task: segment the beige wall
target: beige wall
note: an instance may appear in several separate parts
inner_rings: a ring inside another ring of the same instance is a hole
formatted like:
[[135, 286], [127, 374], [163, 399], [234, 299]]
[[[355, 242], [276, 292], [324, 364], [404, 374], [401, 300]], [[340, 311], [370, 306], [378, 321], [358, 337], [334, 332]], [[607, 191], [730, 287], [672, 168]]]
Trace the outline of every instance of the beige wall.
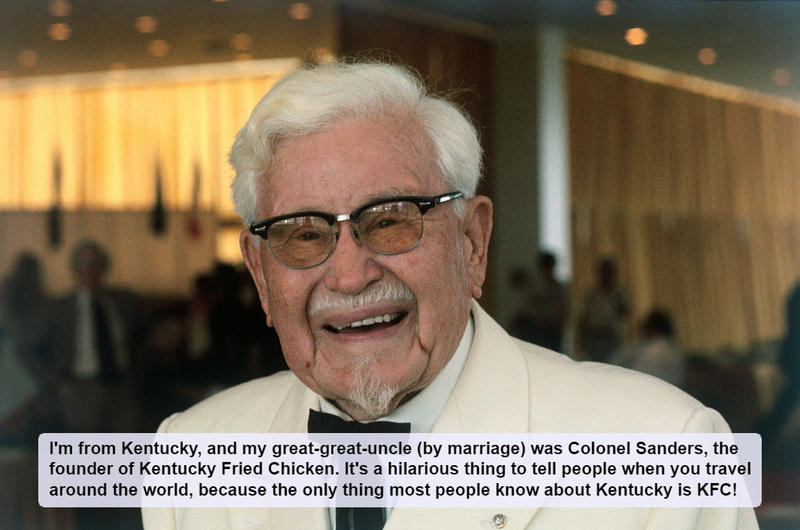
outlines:
[[0, 278], [5, 277], [11, 269], [18, 253], [28, 251], [34, 253], [42, 259], [45, 287], [52, 294], [62, 294], [74, 287], [69, 267], [71, 251], [74, 245], [85, 239], [94, 239], [109, 248], [113, 261], [108, 280], [111, 285], [124, 286], [146, 295], [179, 296], [189, 294], [196, 273], [209, 272], [215, 264], [216, 244], [216, 216], [208, 211], [198, 214], [199, 237], [193, 237], [187, 228], [189, 214], [185, 212], [173, 212], [168, 215], [165, 233], [157, 235], [152, 232], [150, 211], [113, 212], [109, 211], [87, 210], [76, 212], [64, 212], [62, 219], [62, 244], [56, 248], [49, 245], [47, 213], [31, 211], [21, 212], [0, 212]]
[[538, 207], [537, 98], [538, 58], [536, 33], [532, 31], [499, 34], [495, 41], [495, 68], [493, 73], [494, 97], [493, 147], [494, 157], [492, 168], [493, 180], [494, 224], [489, 269], [489, 274], [493, 276], [496, 291], [495, 302], [488, 310], [504, 325], [509, 323], [524, 301], [508, 282], [512, 270], [521, 266], [534, 275], [539, 247]]

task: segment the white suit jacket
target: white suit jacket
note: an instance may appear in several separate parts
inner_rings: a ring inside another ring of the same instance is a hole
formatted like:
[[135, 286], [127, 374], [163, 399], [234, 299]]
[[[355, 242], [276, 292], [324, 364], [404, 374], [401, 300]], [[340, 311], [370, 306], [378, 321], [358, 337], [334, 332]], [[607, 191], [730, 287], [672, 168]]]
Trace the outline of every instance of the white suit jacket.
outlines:
[[[571, 433], [634, 433], [727, 432], [727, 426], [719, 414], [671, 386], [645, 375], [602, 364], [577, 363], [560, 354], [513, 339], [473, 301], [472, 310], [475, 328], [473, 343], [463, 371], [432, 432], [445, 433]], [[492, 519], [497, 513], [506, 516], [504, 530], [625, 530], [629, 529], [666, 530], [741, 530], [758, 528], [752, 509], [541, 508], [522, 507], [518, 508], [397, 508], [392, 511], [384, 530], [493, 530]], [[159, 432], [255, 432], [307, 432], [308, 409], [319, 407], [319, 398], [288, 371], [232, 388], [162, 422]], [[327, 508], [157, 508], [143, 510], [145, 530], [232, 530], [280, 529], [328, 530], [329, 522]]]

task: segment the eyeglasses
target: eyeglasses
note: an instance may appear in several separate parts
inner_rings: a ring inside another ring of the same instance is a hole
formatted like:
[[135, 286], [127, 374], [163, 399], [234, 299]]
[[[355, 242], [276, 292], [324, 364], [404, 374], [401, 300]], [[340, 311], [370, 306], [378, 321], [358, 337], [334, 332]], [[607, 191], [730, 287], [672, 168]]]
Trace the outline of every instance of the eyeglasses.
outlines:
[[419, 244], [423, 233], [423, 216], [429, 210], [440, 204], [462, 197], [463, 192], [453, 192], [433, 197], [407, 196], [376, 200], [364, 204], [349, 214], [336, 215], [317, 211], [305, 211], [270, 218], [250, 225], [249, 230], [267, 241], [274, 257], [283, 265], [290, 268], [307, 268], [323, 263], [331, 253], [339, 237], [336, 224], [348, 220], [354, 222], [356, 239], [362, 241], [375, 253], [387, 255], [400, 254], [411, 250]]

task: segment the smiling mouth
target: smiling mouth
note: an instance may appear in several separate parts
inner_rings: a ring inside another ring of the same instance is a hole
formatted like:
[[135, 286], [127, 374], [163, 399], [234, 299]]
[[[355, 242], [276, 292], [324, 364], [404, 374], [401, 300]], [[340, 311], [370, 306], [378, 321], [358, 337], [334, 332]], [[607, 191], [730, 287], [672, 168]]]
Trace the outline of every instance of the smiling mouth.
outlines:
[[394, 312], [381, 315], [378, 315], [339, 326], [326, 325], [325, 329], [334, 333], [365, 333], [390, 327], [396, 325], [406, 316], [407, 312]]

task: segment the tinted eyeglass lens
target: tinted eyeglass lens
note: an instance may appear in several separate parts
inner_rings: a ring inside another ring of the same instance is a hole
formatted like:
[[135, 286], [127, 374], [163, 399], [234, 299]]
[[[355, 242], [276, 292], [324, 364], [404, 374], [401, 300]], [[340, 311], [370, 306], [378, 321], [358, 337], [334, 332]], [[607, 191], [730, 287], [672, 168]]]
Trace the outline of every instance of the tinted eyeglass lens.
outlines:
[[[395, 201], [374, 206], [360, 212], [358, 219], [358, 230], [362, 239], [373, 251], [386, 254], [393, 254], [405, 252], [415, 247], [421, 239], [423, 228], [423, 217], [416, 203], [405, 201]], [[281, 220], [270, 225], [267, 234], [268, 243], [275, 258], [286, 266], [299, 268], [312, 266], [325, 260], [332, 248], [334, 241], [333, 229], [326, 219], [316, 216], [300, 216]]]
[[378, 204], [366, 210], [359, 215], [358, 222], [359, 233], [367, 245], [374, 251], [389, 254], [401, 253], [412, 249], [421, 239], [423, 227], [423, 217], [416, 203], [402, 201]]
[[280, 220], [269, 227], [267, 237], [271, 250], [278, 261], [289, 267], [306, 267], [323, 261], [327, 256], [331, 248], [333, 240], [333, 231], [329, 223], [323, 218], [315, 216], [303, 216]]

